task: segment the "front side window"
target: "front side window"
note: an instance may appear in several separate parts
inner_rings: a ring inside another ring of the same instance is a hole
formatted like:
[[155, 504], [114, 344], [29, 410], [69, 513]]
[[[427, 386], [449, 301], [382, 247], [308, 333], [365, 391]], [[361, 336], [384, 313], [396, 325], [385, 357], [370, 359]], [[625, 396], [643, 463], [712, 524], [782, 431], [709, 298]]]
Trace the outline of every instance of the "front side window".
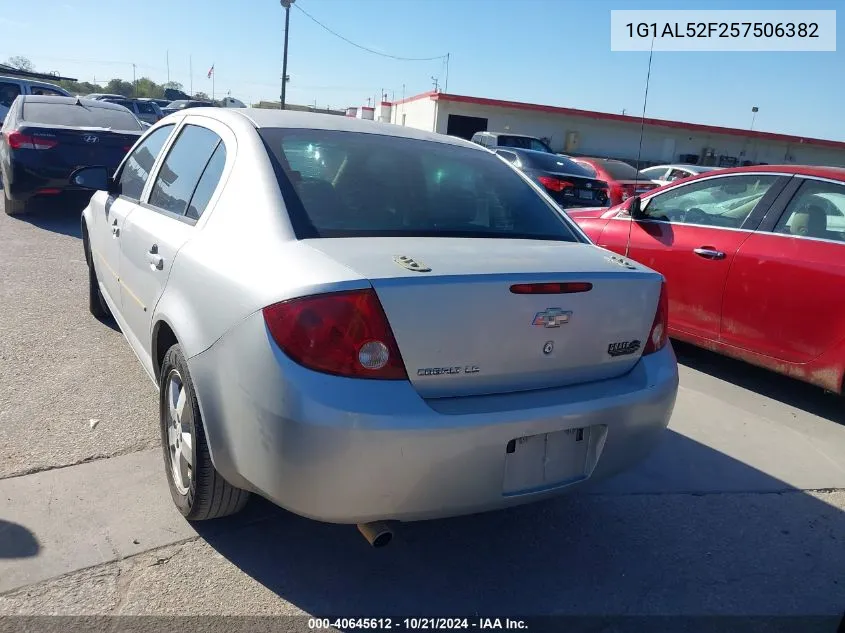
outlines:
[[174, 125], [166, 125], [154, 131], [142, 141], [126, 159], [121, 170], [116, 179], [118, 194], [136, 201], [140, 200], [145, 185], [157, 157], [173, 129]]
[[180, 216], [185, 214], [201, 176], [221, 140], [217, 134], [206, 128], [187, 124], [182, 130], [169, 151], [159, 171], [149, 197], [149, 204], [169, 212]]
[[777, 180], [777, 176], [769, 175], [737, 175], [703, 180], [680, 186], [650, 198], [644, 210], [646, 215], [650, 219], [682, 224], [690, 224], [739, 229], [772, 185]]
[[318, 130], [262, 129], [261, 133], [280, 169], [280, 182], [298, 237], [421, 236], [543, 239], [566, 241], [581, 241], [568, 222], [527, 183], [498, 159], [486, 152], [450, 144], [374, 134]]
[[807, 180], [801, 186], [788, 205], [773, 232], [780, 234], [845, 242], [845, 185], [821, 181]]

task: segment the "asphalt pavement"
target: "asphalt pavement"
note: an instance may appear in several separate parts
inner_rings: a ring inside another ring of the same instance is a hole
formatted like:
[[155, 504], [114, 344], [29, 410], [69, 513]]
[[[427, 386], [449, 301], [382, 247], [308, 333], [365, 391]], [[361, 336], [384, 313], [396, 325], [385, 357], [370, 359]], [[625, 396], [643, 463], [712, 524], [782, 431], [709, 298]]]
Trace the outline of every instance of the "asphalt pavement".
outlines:
[[843, 615], [845, 601], [845, 400], [807, 385], [685, 345], [674, 345], [681, 364], [681, 389], [670, 428], [657, 450], [636, 469], [581, 493], [518, 509], [455, 519], [400, 525], [393, 545], [373, 551], [353, 527], [314, 523], [254, 498], [242, 515], [207, 524], [189, 525], [175, 511], [168, 496], [159, 446], [155, 390], [118, 330], [89, 316], [86, 306], [86, 271], [79, 230], [79, 207], [44, 205], [21, 219], [0, 215], [0, 562], [0, 614], [108, 615], [127, 614], [297, 614], [353, 616], [478, 614], [567, 615]]

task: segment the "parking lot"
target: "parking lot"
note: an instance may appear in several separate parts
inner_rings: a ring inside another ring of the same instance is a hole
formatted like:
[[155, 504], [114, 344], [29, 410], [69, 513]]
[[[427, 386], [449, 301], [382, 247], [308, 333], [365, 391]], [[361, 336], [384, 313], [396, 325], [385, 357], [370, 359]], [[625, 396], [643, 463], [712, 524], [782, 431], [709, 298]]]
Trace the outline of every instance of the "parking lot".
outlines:
[[192, 527], [182, 519], [170, 501], [160, 453], [156, 391], [118, 330], [91, 317], [86, 308], [86, 271], [79, 231], [79, 208], [48, 204], [21, 219], [0, 216], [0, 466], [0, 614], [331, 614], [341, 616], [487, 614], [835, 615], [845, 610], [845, 400], [805, 384], [677, 343], [682, 382], [670, 429], [658, 449], [637, 469], [583, 493], [509, 511], [400, 526], [393, 545], [373, 551], [352, 526], [325, 525], [302, 519], [254, 498], [241, 516]]

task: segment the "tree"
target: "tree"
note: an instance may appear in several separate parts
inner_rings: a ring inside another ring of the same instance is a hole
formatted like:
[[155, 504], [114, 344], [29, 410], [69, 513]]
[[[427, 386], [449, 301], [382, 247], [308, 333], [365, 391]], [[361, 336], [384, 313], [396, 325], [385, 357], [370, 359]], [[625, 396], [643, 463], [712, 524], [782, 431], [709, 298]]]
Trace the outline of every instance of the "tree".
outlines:
[[112, 94], [118, 94], [124, 96], [131, 97], [134, 91], [133, 84], [130, 82], [122, 80], [118, 78], [114, 78], [108, 82], [105, 88], [105, 92]]
[[135, 97], [164, 98], [164, 88], [145, 76], [136, 81], [136, 90]]
[[5, 63], [10, 66], [22, 71], [30, 72], [34, 71], [34, 66], [31, 61], [27, 58], [22, 56], [12, 56], [7, 59]]
[[161, 87], [164, 90], [171, 90], [182, 91], [184, 86], [180, 83], [175, 81], [171, 81], [163, 84]]
[[198, 92], [194, 94], [193, 99], [197, 100], [206, 101], [211, 101], [211, 99], [207, 93], [202, 92]]

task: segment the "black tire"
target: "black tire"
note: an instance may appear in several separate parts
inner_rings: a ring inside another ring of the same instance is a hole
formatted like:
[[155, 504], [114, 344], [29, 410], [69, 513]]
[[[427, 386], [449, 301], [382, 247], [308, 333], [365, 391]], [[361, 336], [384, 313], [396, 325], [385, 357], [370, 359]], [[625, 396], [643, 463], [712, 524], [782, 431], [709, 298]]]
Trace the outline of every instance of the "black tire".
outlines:
[[112, 316], [108, 306], [100, 290], [93, 260], [93, 256], [90, 247], [87, 229], [83, 228], [83, 240], [85, 252], [85, 256], [88, 269], [88, 279], [89, 311], [97, 319], [106, 319]]
[[[162, 364], [159, 381], [160, 395], [160, 424], [164, 461], [170, 492], [175, 505], [187, 520], [196, 521], [215, 519], [237, 513], [245, 506], [250, 496], [250, 492], [231, 486], [214, 468], [209, 451], [193, 384], [182, 352], [178, 344], [172, 346], [166, 353]], [[192, 466], [190, 479], [187, 486], [176, 484], [168, 432], [171, 421], [169, 399], [171, 377], [179, 377], [184, 395], [181, 425], [182, 432], [188, 432], [191, 437]]]
[[26, 201], [10, 200], [4, 190], [3, 200], [5, 213], [10, 216], [17, 216], [26, 213]]

